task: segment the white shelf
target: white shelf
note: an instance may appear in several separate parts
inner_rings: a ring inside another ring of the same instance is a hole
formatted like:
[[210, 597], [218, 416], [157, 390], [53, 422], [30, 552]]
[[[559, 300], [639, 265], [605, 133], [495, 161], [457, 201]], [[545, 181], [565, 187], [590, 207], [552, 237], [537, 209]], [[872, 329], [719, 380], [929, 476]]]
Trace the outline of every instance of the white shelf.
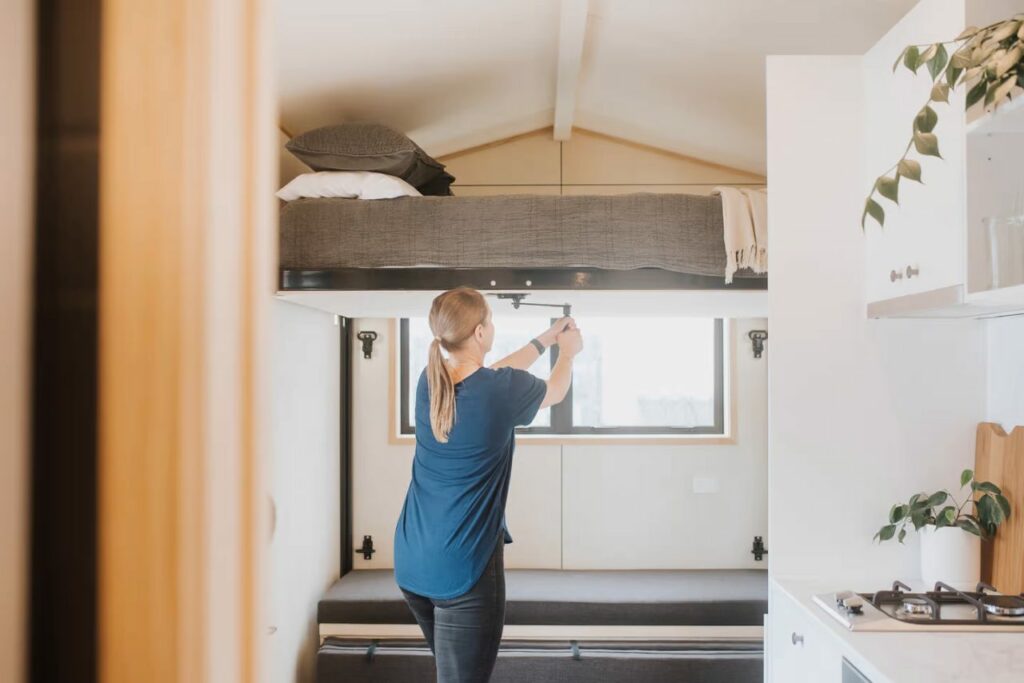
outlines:
[[967, 136], [997, 133], [1024, 133], [1024, 93], [1017, 90], [1012, 100], [1001, 105], [993, 111], [987, 111], [968, 123], [966, 127]]
[[966, 297], [966, 303], [1000, 308], [1004, 312], [1010, 312], [1015, 309], [1024, 313], [1024, 284], [996, 289], [969, 293]]

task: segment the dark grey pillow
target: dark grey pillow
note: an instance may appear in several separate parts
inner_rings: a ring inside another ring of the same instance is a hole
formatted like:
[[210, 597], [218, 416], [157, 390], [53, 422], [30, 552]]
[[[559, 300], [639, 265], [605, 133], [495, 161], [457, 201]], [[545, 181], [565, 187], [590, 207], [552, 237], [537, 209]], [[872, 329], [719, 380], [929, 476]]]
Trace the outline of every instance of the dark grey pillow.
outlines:
[[292, 154], [316, 171], [366, 171], [384, 173], [402, 178], [426, 195], [449, 195], [454, 177], [444, 171], [445, 166], [431, 157], [405, 135], [386, 126], [368, 123], [346, 123], [314, 129], [292, 138], [285, 146]]

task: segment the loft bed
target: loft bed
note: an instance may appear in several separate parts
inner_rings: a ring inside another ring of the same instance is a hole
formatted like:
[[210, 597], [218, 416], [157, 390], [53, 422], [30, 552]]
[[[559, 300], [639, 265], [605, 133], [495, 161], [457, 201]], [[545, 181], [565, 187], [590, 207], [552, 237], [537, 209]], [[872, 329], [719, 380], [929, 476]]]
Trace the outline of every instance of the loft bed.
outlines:
[[605, 196], [561, 196], [513, 195], [468, 197], [428, 196], [369, 201], [335, 198], [302, 198], [285, 204], [280, 213], [280, 291], [285, 292], [401, 290], [437, 291], [464, 284], [483, 290], [685, 290], [692, 291], [767, 290], [767, 276], [738, 270], [732, 283], [726, 284], [722, 204], [719, 196], [672, 194], [629, 194]]

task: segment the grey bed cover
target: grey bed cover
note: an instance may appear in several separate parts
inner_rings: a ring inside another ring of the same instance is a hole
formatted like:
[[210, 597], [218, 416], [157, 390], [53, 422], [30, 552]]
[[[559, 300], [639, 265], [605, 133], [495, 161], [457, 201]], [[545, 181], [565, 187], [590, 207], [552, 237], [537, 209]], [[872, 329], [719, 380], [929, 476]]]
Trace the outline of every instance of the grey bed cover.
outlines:
[[[284, 269], [324, 270], [346, 268], [434, 267], [453, 268], [560, 268], [583, 267], [622, 270], [650, 267], [690, 274], [722, 277], [725, 267], [721, 199], [716, 196], [673, 194], [629, 194], [604, 196], [561, 196], [515, 195], [471, 197], [408, 197], [388, 200], [302, 199], [285, 204], [280, 214], [280, 266]], [[752, 277], [750, 272], [740, 272], [737, 277]]]

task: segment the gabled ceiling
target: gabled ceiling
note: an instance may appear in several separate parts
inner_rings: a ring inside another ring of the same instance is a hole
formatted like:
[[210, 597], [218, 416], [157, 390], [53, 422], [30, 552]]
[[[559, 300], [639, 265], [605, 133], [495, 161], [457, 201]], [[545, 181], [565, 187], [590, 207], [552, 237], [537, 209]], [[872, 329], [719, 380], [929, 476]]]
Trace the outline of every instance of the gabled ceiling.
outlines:
[[554, 124], [556, 116], [572, 125], [756, 173], [765, 172], [764, 56], [771, 54], [861, 54], [914, 5], [916, 0], [561, 0], [277, 0], [274, 25], [281, 124], [292, 133], [346, 120], [377, 121], [402, 130], [435, 157]]

